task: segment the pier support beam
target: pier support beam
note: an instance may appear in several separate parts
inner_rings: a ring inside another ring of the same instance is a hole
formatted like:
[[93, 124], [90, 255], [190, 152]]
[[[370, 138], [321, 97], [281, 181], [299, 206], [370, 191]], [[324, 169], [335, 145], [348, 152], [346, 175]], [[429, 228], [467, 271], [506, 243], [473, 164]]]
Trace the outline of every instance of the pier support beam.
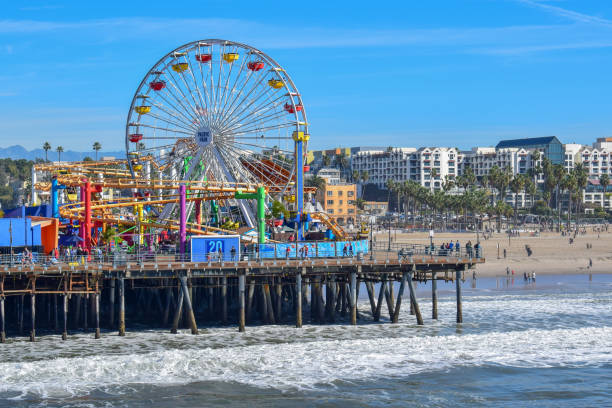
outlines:
[[432, 279], [431, 283], [432, 287], [432, 319], [438, 320], [438, 310], [437, 289], [437, 275], [436, 271], [432, 271]]
[[302, 272], [298, 272], [296, 275], [296, 328], [302, 328], [302, 302], [303, 298], [302, 297]]
[[415, 270], [414, 265], [412, 271], [405, 272], [410, 293], [410, 297], [416, 317], [418, 325], [424, 325], [422, 317], [417, 301], [416, 297], [415, 290], [412, 278], [413, 272]]
[[[5, 343], [6, 339], [5, 328], [5, 298], [3, 294], [0, 294], [0, 343]], [[3, 288], [1, 291], [0, 292], [3, 292]]]
[[402, 278], [397, 298], [393, 316], [392, 321], [392, 323], [398, 323], [401, 306], [402, 299], [407, 279], [408, 272], [404, 271], [402, 275]]
[[119, 321], [118, 336], [125, 336], [125, 289], [124, 278], [120, 276], [119, 281]]
[[351, 319], [351, 324], [356, 326], [357, 320], [357, 293], [356, 288], [357, 272], [353, 270], [350, 274], [350, 297]]
[[182, 314], [182, 308], [184, 299], [184, 295], [182, 290], [180, 287], [179, 290], [178, 298], [172, 325], [171, 332], [172, 334], [176, 334], [178, 330], [179, 321]]
[[379, 321], [380, 319], [381, 312], [384, 296], [386, 289], [387, 282], [386, 281], [386, 274], [382, 274], [381, 281], [379, 289], [378, 300], [376, 305], [376, 309], [374, 315], [374, 321]]
[[68, 296], [67, 292], [64, 292], [63, 297], [63, 325], [62, 340], [67, 340], [68, 317]]
[[227, 278], [228, 277], [224, 276], [221, 279], [221, 295], [222, 311], [221, 316], [222, 324], [227, 324], [228, 317], [227, 310], [228, 305], [227, 300]]
[[35, 279], [32, 279], [32, 290], [30, 300], [31, 298], [31, 322], [30, 341], [33, 342], [35, 341], [36, 329], [36, 308]]
[[187, 276], [181, 276], [180, 279], [182, 292], [183, 292], [184, 303], [186, 310], [192, 335], [197, 335], [198, 333], [197, 324], [195, 318], [189, 293], [189, 289], [187, 283]]
[[463, 320], [462, 315], [462, 310], [461, 287], [462, 270], [457, 268], [456, 272], [456, 305], [457, 303], [456, 322], [461, 324]]
[[6, 323], [5, 322], [5, 306], [4, 283], [4, 275], [0, 280], [0, 343], [5, 343], [6, 339], [5, 328]]
[[112, 327], [114, 326], [115, 308], [115, 278], [111, 278], [110, 280], [109, 295], [109, 326]]
[[239, 288], [238, 292], [239, 296], [239, 314], [238, 318], [239, 324], [239, 332], [245, 332], [245, 295], [246, 277], [244, 273], [241, 273], [238, 277]]
[[94, 296], [95, 296], [94, 301], [95, 301], [94, 305], [95, 311], [95, 339], [100, 339], [100, 303], [99, 299], [101, 294], [97, 291]]

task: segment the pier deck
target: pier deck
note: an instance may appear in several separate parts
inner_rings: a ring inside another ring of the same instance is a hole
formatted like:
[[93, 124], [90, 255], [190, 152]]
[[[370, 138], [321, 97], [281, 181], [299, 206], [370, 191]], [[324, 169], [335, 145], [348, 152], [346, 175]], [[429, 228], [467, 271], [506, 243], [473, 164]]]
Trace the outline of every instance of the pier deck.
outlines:
[[[244, 331], [248, 323], [274, 324], [294, 322], [296, 327], [302, 326], [304, 308], [310, 311], [310, 321], [314, 323], [334, 323], [338, 316], [350, 316], [351, 324], [357, 324], [358, 318], [356, 304], [360, 287], [366, 287], [375, 322], [380, 319], [384, 303], [391, 322], [397, 322], [405, 290], [409, 292], [410, 310], [420, 325], [423, 321], [414, 292], [413, 280], [432, 281], [433, 319], [437, 318], [436, 280], [457, 281], [457, 322], [462, 322], [460, 279], [463, 271], [484, 262], [484, 258], [468, 257], [464, 255], [398, 254], [394, 252], [377, 252], [362, 257], [350, 257], [270, 259], [212, 262], [176, 261], [175, 256], [157, 256], [153, 259], [131, 259], [80, 263], [76, 262], [40, 265], [0, 265], [0, 341], [5, 341], [7, 332], [16, 336], [24, 335], [24, 327], [28, 327], [30, 339], [35, 340], [37, 327], [62, 333], [64, 339], [68, 338], [68, 331], [93, 330], [96, 338], [100, 338], [101, 326], [125, 335], [126, 322], [154, 327], [166, 327], [175, 332], [181, 327], [189, 327], [194, 335], [198, 333], [198, 321], [208, 324], [237, 324], [240, 331]], [[395, 294], [393, 282], [399, 282], [399, 290]]]

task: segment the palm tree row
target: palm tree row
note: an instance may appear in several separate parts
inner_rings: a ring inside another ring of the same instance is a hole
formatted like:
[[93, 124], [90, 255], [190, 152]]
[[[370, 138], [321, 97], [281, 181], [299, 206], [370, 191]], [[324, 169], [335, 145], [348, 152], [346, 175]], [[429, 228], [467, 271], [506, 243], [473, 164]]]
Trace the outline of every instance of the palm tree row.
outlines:
[[[567, 197], [568, 227], [571, 222], [572, 214], [579, 212], [582, 201], [582, 192], [588, 183], [588, 174], [583, 164], [578, 164], [568, 173], [562, 165], [552, 164], [549, 159], [543, 157], [541, 164], [533, 165], [528, 173], [513, 175], [511, 169], [493, 166], [487, 175], [477, 178], [471, 168], [467, 168], [463, 174], [455, 178], [447, 176], [441, 185], [441, 189], [435, 190], [421, 186], [418, 182], [411, 180], [402, 183], [389, 180], [385, 183], [389, 193], [388, 200], [390, 210], [391, 194], [397, 194], [397, 211], [401, 209], [400, 204], [403, 203], [403, 210], [405, 214], [429, 216], [433, 224], [437, 216], [445, 214], [444, 220], [457, 219], [463, 214], [463, 223], [468, 224], [468, 213], [475, 220], [486, 214], [497, 219], [497, 229], [501, 231], [501, 222], [502, 216], [513, 218], [516, 226], [519, 207], [519, 197], [524, 196], [523, 208], [527, 203], [527, 197], [531, 198], [531, 206], [543, 203], [550, 213], [556, 212], [560, 221], [562, 197]], [[599, 180], [605, 194], [610, 183], [609, 175], [603, 174]], [[510, 206], [505, 200], [509, 192], [514, 195], [514, 207]], [[539, 154], [534, 154], [534, 163], [539, 162]], [[538, 183], [542, 186], [538, 192]]]
[[[102, 145], [98, 142], [94, 142], [92, 149], [94, 150], [95, 154], [96, 162], [98, 159], [98, 152], [102, 149]], [[47, 141], [43, 144], [43, 147], [42, 147], [45, 152], [45, 161], [48, 161], [48, 151], [52, 149], [52, 148], [51, 144]], [[58, 154], [58, 161], [61, 161], [61, 153], [64, 152], [64, 148], [62, 146], [58, 146], [56, 147], [56, 151]]]

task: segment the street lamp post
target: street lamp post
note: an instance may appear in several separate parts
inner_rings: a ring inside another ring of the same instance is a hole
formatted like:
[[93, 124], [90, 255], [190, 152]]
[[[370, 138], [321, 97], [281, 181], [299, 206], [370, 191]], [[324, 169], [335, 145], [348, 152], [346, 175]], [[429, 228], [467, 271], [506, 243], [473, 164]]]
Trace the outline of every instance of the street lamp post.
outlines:
[[371, 215], [370, 220], [370, 260], [373, 260], [373, 253], [374, 249], [373, 242], [373, 218]]
[[9, 219], [9, 230], [10, 248], [10, 261], [9, 261], [11, 268], [13, 265], [13, 245], [12, 226], [12, 221], [13, 220]]
[[388, 252], [392, 251], [391, 250], [391, 219], [389, 219], [388, 222]]

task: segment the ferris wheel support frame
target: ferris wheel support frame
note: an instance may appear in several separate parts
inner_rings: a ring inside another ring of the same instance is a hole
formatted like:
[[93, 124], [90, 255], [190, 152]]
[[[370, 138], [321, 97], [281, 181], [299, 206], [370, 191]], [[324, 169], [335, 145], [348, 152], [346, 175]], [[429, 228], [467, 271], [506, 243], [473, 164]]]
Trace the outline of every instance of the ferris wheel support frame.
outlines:
[[304, 233], [303, 229], [304, 223], [302, 222], [303, 204], [303, 140], [296, 140], [295, 144], [296, 160], [295, 159], [296, 167], [296, 193], [297, 227], [296, 229], [297, 233], [297, 241], [302, 241], [304, 238]]

